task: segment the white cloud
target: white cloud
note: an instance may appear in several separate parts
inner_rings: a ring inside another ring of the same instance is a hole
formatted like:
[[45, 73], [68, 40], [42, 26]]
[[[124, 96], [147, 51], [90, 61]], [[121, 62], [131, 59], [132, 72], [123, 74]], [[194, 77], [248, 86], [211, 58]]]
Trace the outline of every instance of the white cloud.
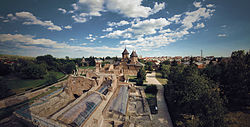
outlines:
[[75, 21], [81, 23], [85, 22], [93, 16], [99, 16], [103, 15], [100, 13], [104, 12], [109, 11], [118, 13], [127, 17], [135, 18], [140, 17], [144, 17], [144, 18], [148, 17], [148, 16], [156, 13], [165, 8], [165, 3], [157, 3], [156, 1], [153, 8], [142, 6], [142, 0], [128, 0], [124, 1], [118, 0], [80, 0], [76, 3], [72, 4], [72, 6], [74, 10], [69, 11], [75, 14], [72, 17]]
[[105, 37], [112, 38], [117, 38], [121, 37], [126, 38], [136, 38], [141, 36], [154, 34], [158, 32], [156, 31], [159, 30], [166, 26], [170, 25], [170, 22], [168, 21], [164, 18], [160, 18], [156, 19], [149, 19], [141, 21], [139, 21], [132, 23], [131, 27], [128, 28], [124, 30], [117, 30], [110, 33], [106, 35], [105, 36]]
[[129, 24], [129, 22], [124, 20], [123, 20], [119, 22], [108, 22], [108, 25], [112, 27], [113, 26], [123, 26]]
[[210, 4], [206, 5], [206, 7], [211, 8], [211, 7], [215, 7], [215, 5], [213, 4]]
[[47, 39], [43, 38], [39, 39], [35, 39], [34, 40], [35, 36], [26, 35], [18, 34], [13, 34], [15, 35], [9, 34], [0, 34], [0, 41], [3, 42], [9, 42], [7, 41], [16, 42], [20, 42], [25, 44], [34, 45], [42, 45], [50, 47], [54, 47], [55, 45], [55, 48], [57, 44], [58, 45], [56, 41], [54, 41]]
[[94, 37], [92, 34], [88, 34], [90, 35], [84, 39], [86, 39], [91, 41], [91, 42], [95, 41], [97, 36]]
[[63, 13], [63, 14], [67, 13], [66, 9], [60, 8], [57, 9]]
[[228, 35], [224, 34], [219, 34], [216, 36], [221, 37], [226, 37]]
[[32, 13], [28, 12], [18, 12], [14, 14], [17, 16], [15, 16], [12, 14], [8, 14], [7, 17], [8, 17], [12, 20], [16, 20], [18, 18], [25, 19], [26, 21], [22, 23], [25, 25], [39, 25], [49, 27], [46, 29], [60, 31], [63, 29], [59, 26], [55, 25], [50, 21], [42, 21], [36, 18]]
[[88, 20], [84, 17], [76, 15], [73, 15], [72, 17], [75, 21], [79, 23], [83, 23], [87, 21]]
[[205, 27], [204, 23], [199, 23], [193, 28], [195, 29], [204, 28]]
[[[181, 14], [177, 14], [167, 19], [163, 18], [142, 20], [137, 18], [136, 20], [129, 22], [129, 27], [125, 29], [124, 28], [124, 27], [121, 28], [111, 32], [106, 35], [99, 37], [102, 38], [106, 37], [109, 38], [119, 38], [126, 39], [121, 41], [120, 40], [120, 45], [124, 45], [125, 44], [130, 46], [133, 48], [137, 48], [143, 51], [148, 51], [152, 49], [161, 47], [177, 41], [186, 39], [186, 36], [193, 34], [196, 32], [189, 30], [192, 29], [198, 29], [206, 27], [203, 20], [209, 19], [213, 14], [215, 10], [215, 9], [206, 8], [201, 6], [201, 3], [195, 3], [193, 4], [197, 7], [195, 10], [182, 13]], [[177, 25], [174, 30], [171, 26], [171, 24], [173, 24]], [[116, 26], [115, 23], [109, 23], [109, 26]]]
[[17, 17], [16, 17], [12, 14], [11, 13], [7, 15], [8, 18], [12, 20], [17, 20]]
[[108, 28], [107, 28], [101, 31], [105, 32], [109, 32], [113, 30], [114, 29], [110, 27]]
[[86, 43], [82, 43], [83, 44], [80, 44], [84, 46], [88, 44]]
[[[108, 46], [94, 47], [82, 47], [85, 45], [84, 43], [79, 46], [75, 46], [69, 45], [65, 43], [58, 43], [57, 41], [49, 40], [51, 39], [42, 38], [36, 39], [36, 36], [17, 34], [0, 34], [0, 42], [5, 43], [5, 42], [9, 42], [16, 43], [19, 49], [20, 48], [31, 49], [29, 50], [25, 50], [26, 52], [30, 52], [30, 50], [36, 49], [35, 51], [37, 54], [38, 50], [39, 49], [45, 49], [51, 52], [60, 52], [65, 53], [65, 51], [68, 51], [73, 53], [74, 55], [76, 52], [77, 51], [82, 51], [91, 53], [92, 55], [95, 54], [100, 53], [98, 54], [109, 53], [111, 54], [115, 52], [113, 51], [119, 51], [119, 52], [123, 49], [120, 47], [114, 48], [106, 47]], [[40, 46], [43, 45], [42, 47]], [[12, 46], [14, 46], [13, 44]], [[48, 53], [47, 51], [46, 53]]]
[[197, 10], [190, 12], [186, 12], [185, 15], [186, 15], [182, 21], [181, 23], [183, 24], [183, 28], [184, 26], [187, 30], [193, 27], [193, 23], [194, 23], [201, 20], [202, 18], [206, 19], [211, 17], [212, 16], [214, 11], [215, 11], [214, 9], [198, 8]]
[[160, 29], [159, 33], [164, 33], [171, 32], [171, 29], [167, 28], [169, 29], [161, 30]]
[[161, 29], [166, 26], [170, 25], [170, 22], [168, 21], [164, 18], [160, 18], [156, 19], [152, 19], [141, 21], [135, 24], [132, 24], [132, 27], [131, 32], [133, 32], [135, 34], [146, 34], [144, 35], [155, 34], [156, 32], [156, 30]]
[[193, 2], [193, 5], [198, 8], [200, 8], [202, 6], [201, 3], [202, 2], [195, 2], [197, 1]]
[[164, 9], [165, 7], [165, 3], [161, 3], [159, 4], [156, 2], [152, 11], [152, 14], [159, 12], [159, 11]]
[[78, 39], [71, 38], [68, 40], [73, 41], [77, 40]]
[[168, 19], [168, 20], [173, 22], [178, 23], [180, 22], [181, 15], [174, 15], [173, 17], [169, 18]]
[[68, 25], [63, 28], [67, 29], [71, 29], [73, 27], [69, 25]]
[[152, 14], [156, 13], [161, 10], [164, 9], [165, 5], [165, 3], [161, 3], [159, 4], [156, 2], [153, 9], [149, 7], [142, 6], [142, 0], [128, 0], [124, 1], [112, 0], [107, 0], [107, 1], [106, 5], [108, 10], [111, 11], [116, 12], [125, 16], [128, 17], [136, 18], [137, 17], [143, 17], [145, 18]]
[[227, 25], [223, 25], [220, 27], [225, 28], [227, 27]]
[[73, 13], [76, 11], [81, 13], [77, 14], [76, 14], [71, 17], [75, 20], [75, 21], [79, 23], [83, 23], [87, 21], [87, 19], [92, 17], [93, 16], [101, 16], [101, 11], [104, 11], [103, 6], [104, 0], [80, 0], [76, 3], [72, 4], [74, 11], [70, 11]]

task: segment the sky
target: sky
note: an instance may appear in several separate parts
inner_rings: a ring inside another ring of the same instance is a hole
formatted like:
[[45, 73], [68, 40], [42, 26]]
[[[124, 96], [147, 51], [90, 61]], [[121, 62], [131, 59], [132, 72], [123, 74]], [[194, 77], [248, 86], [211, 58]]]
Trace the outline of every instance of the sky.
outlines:
[[61, 59], [68, 55], [71, 58], [77, 58], [93, 56], [99, 57], [112, 56], [116, 56], [121, 57], [121, 53], [126, 47], [130, 53], [135, 49], [139, 56], [145, 57], [148, 56], [198, 56], [203, 49], [203, 56], [230, 56], [232, 51], [241, 50], [249, 51], [250, 47], [250, 19], [249, 10], [250, 0], [145, 0], [0, 0], [0, 54], [6, 54], [28, 56], [36, 56], [50, 54]]

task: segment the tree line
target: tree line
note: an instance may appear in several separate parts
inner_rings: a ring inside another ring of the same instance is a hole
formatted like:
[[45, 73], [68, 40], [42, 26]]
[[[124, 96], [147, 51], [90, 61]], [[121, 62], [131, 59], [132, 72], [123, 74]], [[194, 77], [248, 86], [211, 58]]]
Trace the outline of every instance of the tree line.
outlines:
[[171, 65], [169, 61], [161, 63], [159, 70], [163, 78], [168, 78], [170, 84], [165, 86], [165, 96], [167, 100], [170, 110], [171, 116], [176, 126], [190, 126], [215, 127], [219, 127], [228, 126], [224, 118], [226, 112], [234, 110], [244, 110], [248, 106], [250, 106], [249, 100], [250, 100], [249, 92], [250, 68], [250, 56], [249, 52], [245, 53], [243, 50], [232, 52], [230, 59], [222, 59], [216, 64], [210, 63], [207, 67], [203, 69], [199, 69], [191, 63], [188, 65], [177, 64]]

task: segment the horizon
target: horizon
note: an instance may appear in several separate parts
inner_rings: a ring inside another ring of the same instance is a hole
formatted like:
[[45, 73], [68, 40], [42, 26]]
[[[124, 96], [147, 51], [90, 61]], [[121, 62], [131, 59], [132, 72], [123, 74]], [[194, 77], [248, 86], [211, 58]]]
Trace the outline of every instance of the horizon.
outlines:
[[70, 1], [64, 0], [47, 1], [49, 0], [40, 1], [24, 0], [25, 1], [7, 0], [2, 0], [0, 6], [0, 54], [4, 54], [35, 57], [50, 54], [55, 57], [60, 58], [67, 56], [71, 58], [79, 58], [92, 56], [99, 57], [114, 56], [120, 57], [125, 47], [131, 52], [136, 49], [138, 56], [146, 57], [177, 56], [200, 56], [200, 50], [203, 50], [203, 56], [230, 57], [233, 51], [242, 50], [249, 51], [250, 47], [250, 22], [250, 17], [247, 18], [249, 1], [222, 0], [218, 1], [198, 0], [183, 0], [169, 1], [159, 0], [155, 1], [143, 0], [112, 1], [96, 0], [89, 1], [83, 0]]

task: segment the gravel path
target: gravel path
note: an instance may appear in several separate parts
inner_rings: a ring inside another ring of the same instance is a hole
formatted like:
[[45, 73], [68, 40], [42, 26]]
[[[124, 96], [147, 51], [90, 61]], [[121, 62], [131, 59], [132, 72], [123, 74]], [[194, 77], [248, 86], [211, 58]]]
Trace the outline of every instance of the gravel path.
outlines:
[[164, 88], [162, 84], [161, 86], [161, 83], [156, 79], [155, 75], [156, 73], [154, 72], [150, 73], [152, 74], [148, 73], [146, 78], [147, 84], [153, 84], [157, 85], [158, 92], [157, 95], [158, 112], [158, 114], [152, 115], [153, 117], [153, 125], [159, 127], [173, 127], [173, 126], [168, 110], [167, 105], [164, 98]]

